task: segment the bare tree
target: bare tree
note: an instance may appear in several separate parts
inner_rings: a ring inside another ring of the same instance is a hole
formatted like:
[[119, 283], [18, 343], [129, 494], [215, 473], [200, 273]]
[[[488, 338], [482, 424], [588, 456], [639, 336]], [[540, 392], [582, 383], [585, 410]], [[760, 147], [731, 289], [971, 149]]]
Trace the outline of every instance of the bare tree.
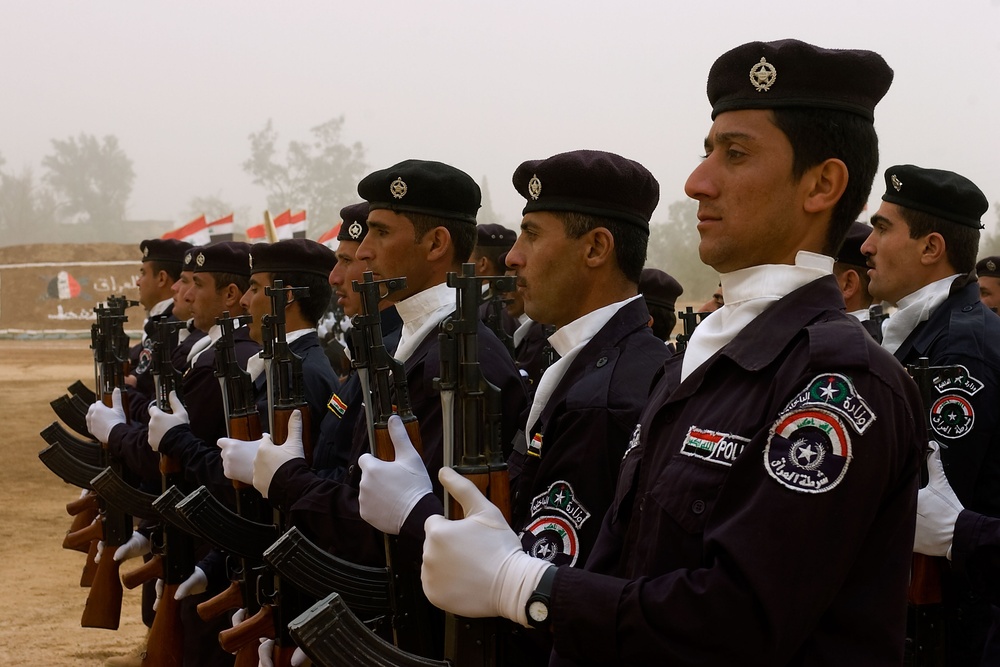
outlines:
[[76, 223], [88, 223], [101, 226], [116, 225], [124, 221], [127, 203], [135, 176], [131, 161], [119, 146], [117, 138], [109, 134], [100, 141], [94, 136], [81, 133], [78, 138], [71, 137], [65, 140], [52, 139], [54, 153], [44, 157], [41, 164], [48, 170], [43, 179], [51, 188], [56, 198], [59, 213], [66, 221]]
[[680, 200], [668, 205], [668, 222], [656, 222], [649, 225], [651, 230], [647, 255], [647, 266], [658, 268], [672, 275], [684, 288], [684, 299], [703, 302], [710, 298], [719, 279], [716, 271], [702, 263], [698, 251], [700, 236], [697, 230], [697, 202], [690, 200]]

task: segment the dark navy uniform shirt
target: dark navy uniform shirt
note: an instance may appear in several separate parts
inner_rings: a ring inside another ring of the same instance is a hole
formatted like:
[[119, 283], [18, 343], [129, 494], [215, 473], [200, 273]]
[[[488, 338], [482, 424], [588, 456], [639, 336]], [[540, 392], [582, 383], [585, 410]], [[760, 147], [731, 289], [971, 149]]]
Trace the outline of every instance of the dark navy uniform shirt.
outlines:
[[681, 383], [682, 355], [667, 360], [622, 463], [616, 494], [586, 569], [560, 567], [554, 582], [551, 613], [555, 644], [554, 664], [703, 665], [898, 665], [902, 662], [907, 583], [913, 538], [921, 424], [917, 389], [896, 360], [871, 339], [856, 320], [848, 317], [834, 277], [824, 276], [780, 299]]

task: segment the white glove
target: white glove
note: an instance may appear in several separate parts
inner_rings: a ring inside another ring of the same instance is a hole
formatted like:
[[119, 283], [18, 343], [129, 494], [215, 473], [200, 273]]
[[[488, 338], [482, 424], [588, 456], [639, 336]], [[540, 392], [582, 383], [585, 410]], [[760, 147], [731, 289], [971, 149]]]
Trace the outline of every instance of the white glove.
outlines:
[[152, 608], [155, 613], [157, 609], [164, 590], [164, 581], [162, 578], [158, 578], [155, 583], [155, 599]]
[[103, 443], [107, 443], [111, 431], [116, 425], [126, 423], [126, 418], [122, 404], [120, 388], [115, 388], [112, 393], [112, 407], [105, 406], [101, 401], [97, 401], [90, 406], [86, 418], [87, 428], [96, 439]]
[[253, 472], [253, 486], [261, 493], [264, 498], [268, 498], [268, 491], [272, 479], [276, 471], [285, 463], [296, 458], [304, 458], [304, 450], [302, 440], [302, 419], [300, 410], [294, 410], [288, 421], [288, 435], [285, 443], [279, 446], [272, 444], [269, 434], [265, 434], [261, 441], [254, 459]]
[[272, 444], [269, 434], [264, 434], [261, 439], [254, 441], [245, 441], [233, 438], [221, 438], [217, 441], [217, 445], [221, 450], [221, 456], [223, 463], [224, 474], [227, 478], [249, 484], [253, 484], [254, 468], [254, 460], [259, 447], [264, 443]]
[[[151, 552], [149, 539], [144, 535], [138, 531], [134, 531], [130, 539], [117, 548], [113, 558], [117, 562], [121, 562], [128, 559], [145, 555]], [[103, 549], [103, 542], [99, 544], [99, 549]]]
[[[266, 638], [260, 638], [260, 645], [258, 649], [258, 654], [259, 660], [258, 667], [273, 667], [273, 661], [272, 656], [275, 640]], [[297, 647], [290, 660], [291, 667], [299, 667], [305, 663], [307, 657], [301, 649]]]
[[183, 582], [178, 586], [174, 595], [174, 599], [179, 601], [186, 597], [199, 594], [207, 590], [208, 582], [205, 572], [199, 567], [195, 566], [192, 574]]
[[154, 404], [149, 407], [150, 418], [147, 437], [149, 445], [154, 451], [158, 451], [160, 443], [163, 437], [169, 430], [178, 425], [191, 423], [188, 414], [175, 391], [171, 391], [168, 398], [173, 413], [167, 413], [161, 410]]
[[439, 473], [439, 479], [444, 487], [463, 507], [465, 519], [454, 521], [435, 515], [426, 519], [421, 576], [424, 592], [431, 603], [446, 611], [472, 618], [502, 616], [528, 627], [524, 606], [544, 573], [552, 564], [524, 553], [519, 538], [508, 526], [500, 510], [486, 499], [474, 484], [450, 468], [444, 466]]
[[412, 445], [402, 420], [394, 414], [388, 421], [388, 431], [395, 450], [395, 461], [383, 461], [367, 453], [361, 456], [358, 463], [363, 472], [360, 483], [359, 505], [361, 517], [371, 525], [384, 533], [398, 535], [406, 518], [420, 499], [432, 491], [431, 482], [421, 458]]
[[245, 620], [247, 616], [247, 612], [246, 608], [239, 608], [233, 615], [231, 620], [233, 629]]
[[913, 551], [932, 556], [946, 556], [950, 559], [955, 525], [959, 514], [964, 509], [945, 476], [938, 443], [930, 441], [931, 452], [927, 460], [929, 479], [928, 484], [918, 492], [916, 527]]

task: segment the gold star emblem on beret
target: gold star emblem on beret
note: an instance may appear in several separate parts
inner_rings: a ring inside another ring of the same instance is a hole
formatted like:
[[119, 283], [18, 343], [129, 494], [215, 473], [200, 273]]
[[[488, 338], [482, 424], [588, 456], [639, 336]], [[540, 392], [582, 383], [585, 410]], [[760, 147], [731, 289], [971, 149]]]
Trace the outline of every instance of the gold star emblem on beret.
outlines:
[[541, 194], [542, 186], [540, 179], [534, 173], [532, 177], [528, 183], [528, 190], [529, 194], [533, 200], [537, 200]]
[[777, 76], [776, 68], [771, 64], [767, 62], [765, 56], [750, 69], [750, 81], [758, 92], [767, 92], [774, 83]]
[[404, 181], [399, 176], [390, 184], [390, 191], [393, 197], [397, 199], [402, 199], [407, 192], [408, 188]]
[[355, 221], [349, 226], [348, 231], [349, 236], [353, 239], [358, 239], [361, 235], [362, 231], [362, 227], [360, 223]]
[[902, 183], [894, 173], [890, 179], [893, 187], [897, 192], [901, 191]]
[[196, 258], [196, 264], [200, 267], [204, 266], [205, 261], [205, 257], [203, 253], [199, 253]]
[[986, 268], [990, 271], [995, 271], [997, 267], [996, 268], [996, 263], [992, 260], [988, 260], [986, 263]]

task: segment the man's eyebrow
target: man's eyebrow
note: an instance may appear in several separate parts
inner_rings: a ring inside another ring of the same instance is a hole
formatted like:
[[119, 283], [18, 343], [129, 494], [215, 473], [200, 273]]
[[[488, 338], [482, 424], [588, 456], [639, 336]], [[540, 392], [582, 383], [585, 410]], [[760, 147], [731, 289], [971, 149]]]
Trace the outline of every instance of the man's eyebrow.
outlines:
[[749, 134], [741, 132], [720, 132], [713, 135], [705, 136], [704, 145], [707, 151], [717, 143], [731, 143], [739, 141], [753, 141], [753, 136]]
[[881, 224], [885, 226], [891, 226], [892, 224], [890, 220], [884, 216], [877, 214], [871, 215], [870, 221], [873, 226], [877, 224]]

